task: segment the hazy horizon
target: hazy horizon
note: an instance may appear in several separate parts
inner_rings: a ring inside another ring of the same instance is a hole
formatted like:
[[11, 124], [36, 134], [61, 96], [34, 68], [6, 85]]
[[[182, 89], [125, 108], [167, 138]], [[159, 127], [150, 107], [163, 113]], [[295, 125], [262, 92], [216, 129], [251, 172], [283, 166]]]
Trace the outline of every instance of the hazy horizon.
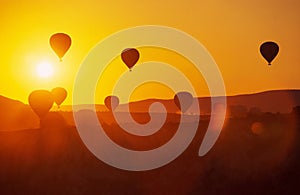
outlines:
[[[295, 88], [291, 89], [277, 89], [267, 90], [255, 92], [247, 93], [235, 94], [229, 95], [231, 94], [226, 94], [226, 97], [237, 96], [249, 95], [253, 95], [267, 92], [280, 91], [300, 91], [300, 87], [299, 89]], [[148, 100], [173, 100], [173, 98], [163, 99], [152, 97], [151, 97], [144, 99], [140, 99], [128, 102], [120, 102], [120, 105], [125, 104], [137, 102]], [[24, 102], [18, 99], [13, 99], [9, 97], [5, 96], [1, 94], [0, 95], [1, 96], [10, 99], [14, 100], [19, 101], [27, 105], [28, 105], [28, 100]], [[220, 96], [198, 96], [193, 98], [205, 98], [218, 97], [222, 97]], [[104, 102], [96, 103], [94, 104], [98, 105], [105, 105]], [[67, 106], [72, 106], [72, 104], [63, 104], [62, 107]], [[42, 90], [46, 90], [48, 89], [44, 89]]]

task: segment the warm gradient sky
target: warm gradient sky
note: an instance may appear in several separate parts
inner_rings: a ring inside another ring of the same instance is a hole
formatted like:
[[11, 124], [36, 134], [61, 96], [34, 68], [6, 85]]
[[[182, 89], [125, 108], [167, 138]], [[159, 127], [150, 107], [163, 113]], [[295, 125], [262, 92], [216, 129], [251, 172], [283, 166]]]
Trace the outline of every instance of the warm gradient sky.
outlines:
[[[1, 0], [0, 13], [0, 22], [1, 26], [0, 37], [1, 46], [0, 61], [1, 65], [0, 80], [0, 95], [20, 100], [27, 103], [27, 96], [32, 90], [41, 88], [50, 89], [57, 86], [65, 87], [71, 94], [76, 74], [81, 63], [89, 51], [102, 39], [117, 31], [134, 26], [150, 24], [155, 25], [164, 25], [177, 28], [190, 34], [200, 41], [210, 52], [218, 64], [223, 76], [228, 95], [244, 93], [250, 93], [273, 89], [300, 88], [300, 1], [296, 0], [249, 0], [206, 0], [174, 1], [169, 0], [157, 1], [134, 0], [122, 1], [77, 0], [67, 1]], [[49, 45], [49, 37], [55, 32], [65, 32], [72, 37], [73, 44], [61, 64]], [[259, 45], [266, 40], [274, 40], [280, 45], [280, 52], [270, 68], [259, 54]], [[156, 92], [161, 90], [160, 98], [170, 98], [173, 94], [162, 86], [149, 84], [140, 88], [140, 93], [136, 92], [134, 99], [156, 97]], [[44, 61], [52, 64], [55, 69], [53, 77], [41, 78], [36, 74], [36, 66]], [[140, 61], [146, 61], [155, 58], [153, 54], [146, 55], [146, 49]], [[111, 74], [115, 71], [119, 74], [128, 70], [120, 64], [120, 70], [113, 70]], [[109, 95], [109, 89], [105, 89], [102, 96], [98, 98], [100, 103], [105, 95]], [[203, 91], [197, 89], [200, 95], [208, 95], [204, 85]], [[67, 99], [65, 104], [71, 104], [71, 95]], [[160, 88], [142, 95], [147, 90]], [[103, 82], [111, 83], [109, 79], [105, 81], [105, 76]], [[165, 60], [158, 57], [154, 60]], [[114, 63], [121, 63], [120, 59]]]

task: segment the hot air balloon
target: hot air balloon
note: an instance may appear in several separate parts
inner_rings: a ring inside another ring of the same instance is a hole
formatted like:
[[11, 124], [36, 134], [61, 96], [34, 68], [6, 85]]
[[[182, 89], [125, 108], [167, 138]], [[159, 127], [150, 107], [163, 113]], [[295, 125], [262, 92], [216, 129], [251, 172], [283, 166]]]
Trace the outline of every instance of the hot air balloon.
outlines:
[[267, 41], [269, 42], [264, 42], [260, 47], [260, 52], [261, 54], [268, 63], [268, 65], [271, 65], [271, 63], [273, 60], [277, 55], [279, 51], [279, 47], [275, 42]]
[[119, 104], [119, 98], [116, 96], [107, 96], [104, 101], [105, 104], [107, 108], [111, 111], [115, 110], [115, 109]]
[[70, 36], [64, 33], [55, 33], [57, 34], [53, 34], [50, 38], [50, 45], [51, 47], [57, 55], [59, 58], [61, 62], [62, 60], [62, 59], [66, 52], [67, 52], [71, 45], [71, 40]]
[[60, 107], [60, 106], [64, 100], [65, 100], [67, 96], [67, 92], [64, 88], [60, 87], [57, 87], [53, 89], [52, 88], [51, 92], [53, 96], [54, 101], [57, 105], [59, 109]]
[[53, 105], [54, 99], [53, 101], [53, 96], [49, 91], [45, 90], [35, 90], [29, 95], [28, 100], [29, 104], [32, 109], [39, 117], [41, 119], [47, 114]]
[[123, 61], [130, 70], [131, 72], [132, 67], [136, 64], [139, 58], [139, 53], [137, 49], [132, 48], [128, 48], [124, 50], [123, 50], [121, 54], [121, 57]]
[[193, 96], [188, 92], [181, 92], [177, 93], [174, 97], [174, 101], [176, 105], [181, 111], [183, 113], [184, 113], [189, 109], [193, 102]]

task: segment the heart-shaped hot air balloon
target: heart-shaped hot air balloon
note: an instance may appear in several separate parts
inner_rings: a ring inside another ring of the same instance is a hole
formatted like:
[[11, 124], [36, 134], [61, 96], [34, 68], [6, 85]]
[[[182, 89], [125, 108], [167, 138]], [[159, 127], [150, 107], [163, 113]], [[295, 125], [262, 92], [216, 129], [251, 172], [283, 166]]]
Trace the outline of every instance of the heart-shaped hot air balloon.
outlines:
[[60, 87], [57, 87], [53, 89], [52, 88], [51, 92], [53, 96], [54, 101], [57, 105], [59, 109], [60, 107], [60, 106], [66, 98], [67, 96], [67, 92], [64, 88]]
[[116, 96], [107, 96], [104, 101], [104, 102], [106, 106], [110, 111], [114, 111], [119, 104], [119, 98]]
[[123, 61], [130, 70], [131, 72], [132, 67], [136, 64], [139, 59], [139, 55], [140, 57], [138, 50], [134, 48], [128, 48], [124, 50], [123, 50], [121, 54], [122, 61]]
[[183, 114], [184, 113], [189, 109], [193, 102], [193, 96], [188, 92], [178, 92], [174, 97], [174, 101], [176, 105], [180, 110]]
[[53, 101], [53, 96], [49, 91], [45, 90], [36, 90], [32, 92], [31, 93], [28, 98], [28, 100], [29, 104], [32, 109], [39, 117], [41, 119], [47, 114], [52, 107], [53, 105], [54, 99]]
[[59, 58], [61, 62], [63, 57], [69, 49], [71, 45], [71, 37], [68, 35], [64, 33], [55, 33], [57, 34], [53, 34], [50, 38], [50, 45], [51, 47], [57, 55]]

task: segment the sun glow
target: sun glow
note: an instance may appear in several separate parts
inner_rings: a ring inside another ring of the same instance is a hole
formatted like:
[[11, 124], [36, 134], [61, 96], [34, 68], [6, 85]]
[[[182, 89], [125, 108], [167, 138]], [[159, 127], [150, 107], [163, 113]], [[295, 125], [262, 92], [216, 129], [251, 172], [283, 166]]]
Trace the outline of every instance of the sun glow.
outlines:
[[36, 68], [36, 72], [39, 77], [42, 78], [48, 78], [52, 76], [54, 72], [54, 69], [52, 64], [48, 62], [42, 62], [38, 64]]

